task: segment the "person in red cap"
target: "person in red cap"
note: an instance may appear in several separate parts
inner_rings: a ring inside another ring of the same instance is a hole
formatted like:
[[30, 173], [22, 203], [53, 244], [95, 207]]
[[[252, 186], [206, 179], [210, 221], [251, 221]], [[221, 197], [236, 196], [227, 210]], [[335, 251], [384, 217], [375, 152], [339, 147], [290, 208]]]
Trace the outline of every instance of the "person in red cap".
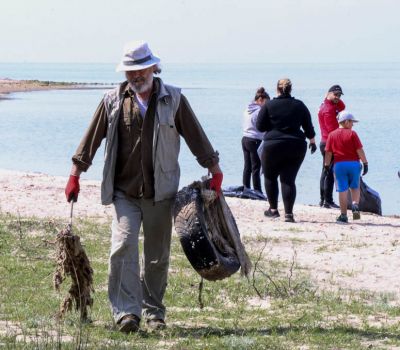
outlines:
[[[210, 188], [220, 193], [223, 175], [219, 165], [218, 152], [214, 151], [206, 135], [191, 108], [188, 101], [179, 88], [165, 84], [162, 80], [154, 75], [160, 73], [160, 59], [153, 54], [146, 42], [130, 42], [125, 46], [122, 59], [116, 70], [125, 74], [126, 81], [104, 95], [85, 134], [72, 159], [73, 163], [71, 173], [65, 191], [67, 201], [77, 201], [80, 188], [79, 179], [81, 172], [87, 171], [103, 139], [106, 139], [104, 168], [101, 189], [102, 205], [113, 204], [113, 215], [109, 273], [108, 294], [114, 319], [120, 331], [127, 333], [138, 331], [142, 315], [147, 321], [147, 326], [154, 329], [165, 328], [165, 309], [163, 299], [167, 283], [172, 226], [172, 208], [179, 184], [180, 172], [178, 161], [181, 135], [201, 166], [208, 169], [212, 176]], [[142, 271], [139, 264], [139, 232], [142, 224], [144, 234]]]
[[339, 127], [337, 120], [337, 116], [339, 112], [345, 109], [345, 105], [341, 98], [343, 94], [342, 88], [338, 85], [333, 85], [327, 92], [325, 99], [321, 105], [318, 113], [318, 117], [321, 134], [320, 149], [323, 159], [323, 163], [320, 181], [320, 206], [327, 208], [338, 208], [338, 205], [334, 202], [333, 198], [334, 176], [332, 166], [328, 172], [324, 168], [325, 146], [329, 133], [335, 130]]

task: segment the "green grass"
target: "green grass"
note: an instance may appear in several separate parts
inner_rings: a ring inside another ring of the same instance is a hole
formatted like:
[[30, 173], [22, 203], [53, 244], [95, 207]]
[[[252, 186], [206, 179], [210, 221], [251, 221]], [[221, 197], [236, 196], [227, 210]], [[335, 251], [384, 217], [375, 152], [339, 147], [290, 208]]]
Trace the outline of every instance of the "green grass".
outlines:
[[400, 306], [393, 306], [394, 295], [376, 295], [369, 292], [351, 293], [344, 291], [336, 293], [321, 291], [312, 282], [304, 269], [294, 260], [292, 264], [259, 257], [262, 246], [262, 237], [246, 238], [246, 245], [253, 247], [252, 261], [257, 263], [257, 270], [248, 280], [237, 274], [225, 280], [216, 282], [205, 282], [202, 297], [205, 307], [201, 310], [198, 303], [198, 287], [200, 278], [191, 267], [182, 251], [177, 237], [173, 238], [169, 282], [164, 302], [167, 306], [167, 330], [157, 333], [150, 333], [144, 328], [138, 334], [128, 335], [120, 334], [114, 328], [107, 297], [107, 266], [110, 236], [109, 225], [87, 220], [75, 220], [74, 232], [80, 236], [93, 267], [95, 288], [94, 305], [90, 316], [93, 322], [88, 324], [81, 324], [77, 313], [69, 313], [63, 321], [57, 321], [54, 317], [69, 285], [67, 280], [60, 294], [55, 292], [52, 285], [52, 278], [55, 266], [53, 256], [55, 249], [53, 242], [58, 231], [63, 227], [63, 223], [55, 220], [41, 220], [34, 218], [18, 218], [0, 213], [0, 348], [13, 349], [174, 349], [297, 349], [303, 346], [309, 349], [367, 349], [370, 345], [375, 349], [387, 349], [400, 345]]

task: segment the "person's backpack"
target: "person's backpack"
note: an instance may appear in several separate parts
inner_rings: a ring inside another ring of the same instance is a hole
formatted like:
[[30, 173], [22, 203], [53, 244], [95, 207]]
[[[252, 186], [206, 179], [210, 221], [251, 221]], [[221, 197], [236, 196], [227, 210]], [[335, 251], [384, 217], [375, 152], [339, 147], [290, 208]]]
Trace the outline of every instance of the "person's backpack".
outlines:
[[[382, 216], [382, 210], [380, 194], [371, 188], [365, 183], [361, 176], [360, 181], [360, 198], [359, 207], [360, 211], [368, 212], [377, 214]], [[348, 194], [348, 209], [351, 209], [352, 203], [350, 192]]]

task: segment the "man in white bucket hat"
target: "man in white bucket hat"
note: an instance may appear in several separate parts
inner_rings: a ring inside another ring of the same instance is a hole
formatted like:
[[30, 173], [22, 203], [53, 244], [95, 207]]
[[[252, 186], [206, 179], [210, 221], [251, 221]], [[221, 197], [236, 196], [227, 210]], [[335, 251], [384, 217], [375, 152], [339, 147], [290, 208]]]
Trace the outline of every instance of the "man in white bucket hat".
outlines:
[[[160, 59], [153, 54], [146, 42], [130, 42], [125, 46], [122, 59], [116, 70], [125, 73], [126, 80], [116, 88], [106, 93], [99, 105], [90, 124], [75, 154], [72, 158], [73, 164], [65, 192], [68, 201], [77, 201], [79, 190], [79, 175], [88, 169], [102, 140], [106, 138], [105, 153], [105, 160], [101, 190], [101, 198], [104, 205], [113, 204], [113, 213], [108, 292], [114, 319], [120, 331], [127, 333], [138, 331], [142, 315], [147, 321], [148, 327], [155, 329], [165, 328], [165, 307], [162, 303], [167, 283], [172, 225], [172, 206], [178, 189], [180, 173], [178, 158], [181, 135], [200, 164], [212, 173], [210, 187], [219, 193], [223, 177], [219, 164], [218, 153], [214, 150], [185, 97], [178, 88], [164, 84], [162, 80], [154, 75], [160, 73]], [[142, 272], [139, 263], [138, 238], [141, 225], [143, 225], [144, 242]]]

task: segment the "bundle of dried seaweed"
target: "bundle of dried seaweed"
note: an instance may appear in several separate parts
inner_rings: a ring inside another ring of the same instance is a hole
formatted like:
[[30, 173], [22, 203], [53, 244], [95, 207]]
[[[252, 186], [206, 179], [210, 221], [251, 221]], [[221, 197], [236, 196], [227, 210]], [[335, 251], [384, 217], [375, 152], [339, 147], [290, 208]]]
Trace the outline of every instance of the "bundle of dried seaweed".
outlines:
[[88, 321], [88, 307], [92, 307], [94, 301], [90, 294], [94, 292], [93, 283], [93, 270], [91, 267], [90, 262], [80, 241], [80, 237], [72, 233], [72, 225], [70, 224], [57, 235], [56, 244], [57, 244], [56, 253], [56, 268], [53, 279], [55, 289], [59, 291], [61, 285], [68, 275], [72, 278], [72, 283], [67, 295], [64, 299], [60, 306], [59, 317], [63, 317], [67, 311], [71, 311], [74, 303], [75, 309], [80, 311], [80, 316], [82, 321]]

